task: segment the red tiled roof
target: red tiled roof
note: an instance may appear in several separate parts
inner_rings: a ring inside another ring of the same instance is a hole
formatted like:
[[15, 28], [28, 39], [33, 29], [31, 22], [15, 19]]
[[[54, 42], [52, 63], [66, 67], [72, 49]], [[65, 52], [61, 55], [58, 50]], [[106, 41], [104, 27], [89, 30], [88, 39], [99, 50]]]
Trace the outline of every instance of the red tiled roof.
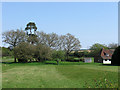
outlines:
[[101, 57], [104, 59], [111, 59], [112, 57], [113, 52], [114, 54], [115, 49], [105, 49], [103, 48], [101, 53]]

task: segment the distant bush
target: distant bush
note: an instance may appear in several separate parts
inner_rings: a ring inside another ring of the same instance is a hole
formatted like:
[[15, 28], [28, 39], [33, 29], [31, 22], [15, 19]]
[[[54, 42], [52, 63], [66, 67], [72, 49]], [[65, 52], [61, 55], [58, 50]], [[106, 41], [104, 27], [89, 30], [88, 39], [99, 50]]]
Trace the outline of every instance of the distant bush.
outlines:
[[79, 57], [83, 57], [84, 56], [84, 52], [80, 52], [76, 51], [74, 52], [74, 56]]
[[81, 60], [81, 58], [79, 58], [69, 57], [68, 60], [65, 61], [74, 62], [80, 62]]
[[65, 52], [61, 50], [56, 51], [55, 49], [52, 53], [52, 59], [58, 62], [56, 63], [59, 64], [59, 61], [62, 61], [60, 60], [64, 61], [65, 59]]
[[65, 52], [61, 50], [56, 51], [55, 49], [52, 53], [52, 57], [53, 59], [57, 59], [64, 60], [65, 58]]
[[2, 47], [2, 57], [7, 56], [13, 56], [13, 51], [9, 51], [11, 50], [8, 48]]

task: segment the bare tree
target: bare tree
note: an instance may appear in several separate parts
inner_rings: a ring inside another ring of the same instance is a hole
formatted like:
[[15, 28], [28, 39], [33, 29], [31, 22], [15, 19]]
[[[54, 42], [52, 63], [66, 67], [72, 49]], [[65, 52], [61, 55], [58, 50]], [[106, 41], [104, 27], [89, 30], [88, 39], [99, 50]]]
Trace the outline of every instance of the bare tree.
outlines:
[[67, 35], [63, 38], [65, 38], [63, 44], [64, 49], [66, 52], [67, 59], [68, 59], [69, 53], [73, 50], [79, 50], [81, 46], [80, 43], [79, 39], [74, 37], [74, 36], [68, 33], [69, 34], [65, 34]]
[[[22, 30], [18, 30], [17, 28], [17, 31], [12, 30], [10, 31], [5, 32], [2, 34], [3, 42], [7, 43], [8, 44], [14, 48], [15, 47], [21, 42], [27, 41], [26, 40], [26, 36], [24, 31]], [[16, 58], [14, 59], [15, 61], [16, 63]]]
[[114, 43], [112, 43], [108, 45], [109, 48], [114, 49], [118, 47], [118, 44]]
[[80, 41], [72, 35], [68, 33], [69, 34], [63, 35], [60, 36], [55, 33], [45, 34], [47, 33], [41, 32], [37, 32], [37, 34], [39, 42], [40, 43], [44, 45], [46, 45], [51, 48], [53, 49], [60, 50], [65, 50], [68, 58], [69, 53], [73, 50], [79, 50], [81, 46], [80, 43]]
[[46, 45], [51, 48], [56, 48], [58, 37], [58, 35], [54, 33], [47, 34], [43, 32], [38, 32], [35, 34], [37, 34], [39, 42], [40, 43], [44, 45]]
[[55, 48], [57, 44], [58, 36], [56, 33], [50, 33], [52, 34], [47, 34], [47, 43], [46, 41], [47, 46], [52, 47], [50, 48]]
[[56, 45], [57, 43], [56, 48], [58, 50], [64, 50], [65, 42], [65, 35], [62, 35], [58, 36], [58, 39]]
[[38, 42], [39, 43], [45, 45], [47, 41], [47, 34], [45, 32], [41, 31], [42, 32], [37, 31], [36, 36], [37, 34]]

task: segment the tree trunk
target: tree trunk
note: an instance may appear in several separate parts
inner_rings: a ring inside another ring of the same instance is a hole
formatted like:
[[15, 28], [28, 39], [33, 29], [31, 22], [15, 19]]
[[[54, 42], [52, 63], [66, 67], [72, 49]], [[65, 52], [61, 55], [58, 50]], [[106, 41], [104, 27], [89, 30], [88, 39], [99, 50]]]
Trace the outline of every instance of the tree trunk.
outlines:
[[59, 65], [59, 61], [57, 59], [57, 65]]
[[30, 61], [31, 62], [32, 62], [31, 58]]
[[14, 59], [15, 64], [17, 61], [15, 56]]
[[68, 61], [68, 57], [69, 55], [67, 51], [67, 53], [66, 58]]

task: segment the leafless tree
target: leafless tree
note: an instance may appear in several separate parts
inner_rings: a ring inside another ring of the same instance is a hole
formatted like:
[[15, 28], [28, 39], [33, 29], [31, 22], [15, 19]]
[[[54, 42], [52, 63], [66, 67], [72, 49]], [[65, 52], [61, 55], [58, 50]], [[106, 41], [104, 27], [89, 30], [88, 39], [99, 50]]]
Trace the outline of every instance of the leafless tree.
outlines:
[[51, 34], [47, 34], [47, 43], [46, 41], [47, 46], [52, 47], [50, 48], [55, 48], [57, 44], [58, 36], [56, 33], [49, 33]]
[[[13, 46], [13, 48], [17, 46], [20, 42], [22, 42], [26, 41], [26, 36], [24, 31], [22, 30], [17, 29], [15, 32], [14, 30], [8, 31], [3, 33], [2, 36], [3, 42], [4, 42], [10, 45], [11, 46]], [[15, 61], [16, 63], [16, 59], [15, 57]]]
[[109, 48], [114, 49], [118, 47], [118, 44], [114, 43], [112, 43], [108, 45]]
[[79, 50], [81, 46], [80, 43], [79, 39], [74, 37], [74, 36], [68, 33], [69, 34], [66, 34], [64, 38], [65, 38], [63, 44], [64, 49], [66, 52], [67, 60], [68, 58], [69, 53], [73, 50]]
[[62, 35], [58, 36], [58, 39], [56, 45], [57, 43], [56, 48], [58, 50], [64, 50], [65, 42], [65, 35]]
[[47, 34], [43, 32], [39, 32], [35, 33], [37, 34], [39, 42], [40, 43], [44, 45], [46, 45], [51, 48], [55, 48], [57, 44], [58, 36], [57, 34], [53, 33]]

